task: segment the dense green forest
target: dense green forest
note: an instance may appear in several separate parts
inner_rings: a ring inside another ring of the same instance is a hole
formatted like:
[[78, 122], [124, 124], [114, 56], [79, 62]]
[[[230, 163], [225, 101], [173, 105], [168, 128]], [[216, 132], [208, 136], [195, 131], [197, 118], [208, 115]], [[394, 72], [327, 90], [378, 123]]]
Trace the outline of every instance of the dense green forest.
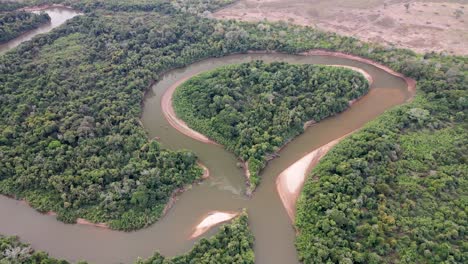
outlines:
[[[248, 226], [248, 218], [246, 213], [244, 212], [230, 223], [221, 226], [219, 231], [212, 237], [207, 239], [203, 238], [195, 244], [192, 250], [185, 254], [171, 258], [166, 258], [157, 252], [151, 257], [145, 260], [136, 260], [135, 264], [172, 264], [201, 263], [209, 264], [214, 263], [232, 263], [253, 264], [255, 260], [253, 249], [254, 238]], [[47, 253], [39, 251], [35, 251], [29, 246], [20, 242], [17, 237], [5, 237], [0, 235], [0, 264], [36, 264], [40, 263], [49, 264], [67, 264], [70, 262], [63, 260], [59, 260], [49, 257]], [[78, 262], [84, 264], [87, 262]]]
[[362, 42], [357, 39], [284, 23], [248, 23], [207, 19], [175, 7], [172, 3], [159, 1], [161, 9], [148, 9], [134, 0], [124, 8], [114, 3], [120, 1], [92, 1], [103, 5], [95, 9], [80, 9], [87, 12], [48, 34], [39, 36], [0, 58], [0, 192], [30, 201], [32, 206], [42, 211], [55, 210], [62, 220], [71, 221], [78, 216], [95, 221], [108, 221], [113, 228], [127, 229], [138, 228], [155, 221], [171, 190], [197, 178], [200, 172], [194, 164], [195, 156], [188, 152], [175, 152], [164, 150], [156, 142], [149, 142], [138, 122], [143, 91], [165, 70], [189, 64], [199, 59], [252, 50], [262, 50], [295, 53], [316, 48], [345, 52], [373, 59], [417, 80], [418, 92], [413, 102], [389, 111], [337, 146], [320, 164], [306, 184], [298, 206], [296, 225], [298, 229], [297, 247], [300, 259], [306, 263], [466, 263], [468, 247], [466, 231], [467, 177], [467, 96], [468, 57], [439, 53], [417, 54], [412, 51]]
[[4, 0], [0, 0], [0, 11], [11, 11], [22, 7], [47, 5], [54, 4], [58, 4], [68, 6], [86, 12], [92, 12], [96, 9], [105, 9], [115, 11], [152, 11], [162, 13], [170, 13], [181, 12], [205, 16], [209, 15], [212, 11], [220, 8], [228, 4], [235, 2], [235, 0], [139, 0], [135, 1], [121, 0], [26, 0], [19, 2]]
[[234, 152], [242, 160], [248, 162], [250, 173], [250, 188], [252, 192], [259, 181], [259, 173], [264, 167], [267, 161], [283, 144], [304, 131], [304, 123], [311, 120], [318, 121], [342, 111], [348, 108], [350, 100], [356, 99], [368, 91], [369, 85], [363, 75], [350, 69], [329, 66], [307, 65], [298, 65], [283, 63], [275, 63], [267, 64], [260, 61], [227, 66], [193, 77], [178, 88], [174, 94], [173, 101], [176, 113], [194, 129], [200, 131], [222, 144], [229, 150]]
[[35, 29], [41, 25], [50, 21], [50, 18], [48, 14], [43, 12], [39, 14], [32, 13], [21, 11], [16, 12], [0, 13], [0, 43], [8, 41], [12, 39], [29, 30]]
[[466, 212], [468, 201], [468, 170], [467, 95], [468, 58], [434, 54], [417, 55], [407, 51], [376, 47], [363, 52], [358, 43], [354, 49], [339, 48], [383, 62], [418, 81], [418, 94], [413, 102], [389, 111], [357, 133], [339, 144], [323, 159], [310, 175], [299, 200], [296, 223], [299, 235], [296, 243], [301, 261], [305, 263], [466, 263], [468, 259], [468, 248], [466, 226], [468, 219]]
[[0, 0], [0, 12], [13, 11], [14, 11], [20, 8], [25, 6], [23, 3], [10, 1], [6, 0]]

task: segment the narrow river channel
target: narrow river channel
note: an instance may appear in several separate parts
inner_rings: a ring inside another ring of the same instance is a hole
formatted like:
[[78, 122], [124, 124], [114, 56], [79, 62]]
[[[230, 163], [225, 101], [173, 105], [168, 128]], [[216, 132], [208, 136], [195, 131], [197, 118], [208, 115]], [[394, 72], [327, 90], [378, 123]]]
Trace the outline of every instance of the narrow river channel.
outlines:
[[[43, 215], [19, 201], [0, 196], [0, 210], [7, 213], [0, 214], [0, 233], [7, 235], [18, 235], [23, 242], [31, 243], [33, 248], [49, 252], [52, 256], [73, 261], [82, 259], [95, 263], [131, 263], [138, 257], [148, 258], [154, 251], [160, 251], [163, 255], [172, 256], [189, 251], [196, 240], [188, 240], [194, 227], [209, 211], [239, 211], [243, 208], [247, 208], [251, 228], [255, 237], [255, 252], [257, 263], [298, 263], [297, 254], [294, 246], [295, 232], [277, 193], [275, 182], [276, 178], [283, 170], [309, 152], [360, 127], [393, 106], [403, 103], [411, 96], [403, 79], [394, 76], [374, 66], [353, 60], [330, 56], [271, 54], [240, 54], [223, 57], [207, 59], [166, 73], [159, 82], [154, 85], [144, 100], [142, 122], [150, 138], [158, 137], [163, 146], [172, 149], [189, 149], [197, 154], [201, 162], [210, 169], [210, 178], [182, 194], [168, 214], [155, 224], [145, 229], [132, 232], [120, 232], [90, 226], [62, 224], [52, 216]], [[180, 133], [169, 125], [161, 110], [161, 97], [165, 90], [177, 81], [225, 65], [246, 62], [253, 60], [262, 60], [267, 62], [280, 61], [301, 64], [322, 64], [355, 66], [366, 71], [375, 79], [371, 91], [346, 111], [312, 126], [281, 150], [280, 157], [271, 161], [261, 175], [262, 179], [261, 183], [251, 198], [245, 196], [245, 180], [242, 170], [236, 166], [236, 157], [219, 146], [199, 142]], [[55, 12], [64, 20], [72, 17], [78, 13], [66, 10], [48, 12], [53, 19]], [[6, 44], [0, 46], [0, 52], [10, 49], [19, 44]], [[217, 231], [215, 227], [202, 237], [209, 237]]]

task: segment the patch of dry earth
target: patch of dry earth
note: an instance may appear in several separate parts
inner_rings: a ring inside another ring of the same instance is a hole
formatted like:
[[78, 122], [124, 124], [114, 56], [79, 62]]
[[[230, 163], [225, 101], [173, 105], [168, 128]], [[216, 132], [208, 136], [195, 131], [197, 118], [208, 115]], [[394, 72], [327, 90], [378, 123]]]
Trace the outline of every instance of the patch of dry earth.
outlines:
[[[344, 1], [338, 0], [240, 0], [239, 2], [215, 13], [214, 17], [221, 19], [238, 19], [246, 21], [284, 21], [297, 24], [314, 26], [323, 30], [336, 32], [343, 35], [354, 36], [363, 40], [412, 49], [418, 52], [443, 51], [460, 55], [468, 55], [468, 1], [441, 1], [363, 0]], [[456, 10], [463, 12], [457, 19], [455, 14]], [[405, 6], [406, 2], [410, 3], [407, 11]]]

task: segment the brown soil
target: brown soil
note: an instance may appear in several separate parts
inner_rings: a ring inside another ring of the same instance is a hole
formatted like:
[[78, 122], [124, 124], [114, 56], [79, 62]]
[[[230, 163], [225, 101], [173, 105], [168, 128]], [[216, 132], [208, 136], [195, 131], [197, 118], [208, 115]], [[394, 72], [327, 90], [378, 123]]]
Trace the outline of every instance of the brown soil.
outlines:
[[[404, 0], [355, 0], [351, 1], [331, 0], [241, 0], [236, 3], [218, 11], [213, 14], [215, 18], [224, 19], [237, 19], [247, 21], [283, 21], [296, 24], [312, 26], [327, 31], [332, 31], [344, 35], [357, 37], [362, 40], [412, 49], [418, 52], [445, 51], [455, 54], [462, 55], [468, 54], [468, 2], [463, 0], [445, 0], [441, 1], [431, 0], [408, 1]], [[456, 9], [465, 13], [457, 18], [455, 14]], [[404, 4], [408, 2], [411, 3], [407, 12]]]

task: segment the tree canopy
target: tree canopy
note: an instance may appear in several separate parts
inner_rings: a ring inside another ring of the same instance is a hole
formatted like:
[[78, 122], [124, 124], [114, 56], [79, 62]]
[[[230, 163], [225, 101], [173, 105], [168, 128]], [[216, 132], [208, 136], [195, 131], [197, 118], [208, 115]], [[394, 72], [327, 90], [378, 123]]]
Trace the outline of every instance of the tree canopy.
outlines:
[[15, 12], [0, 13], [0, 43], [8, 41], [15, 38], [21, 34], [27, 31], [34, 29], [38, 27], [42, 24], [49, 22], [50, 18], [48, 14], [43, 12], [39, 14], [32, 13], [21, 11]]
[[336, 146], [323, 160], [306, 183], [297, 209], [298, 249], [300, 259], [305, 263], [467, 263], [467, 240], [466, 234], [467, 168], [466, 151], [468, 95], [467, 87], [468, 57], [439, 53], [417, 54], [409, 50], [361, 42], [357, 39], [284, 23], [248, 23], [233, 21], [215, 21], [178, 9], [168, 2], [156, 0], [149, 9], [144, 1], [81, 1], [73, 1], [84, 13], [48, 34], [39, 36], [0, 57], [0, 193], [26, 199], [38, 210], [59, 212], [59, 219], [71, 222], [77, 217], [109, 222], [113, 228], [126, 229], [140, 228], [156, 220], [170, 193], [179, 186], [193, 182], [202, 173], [195, 164], [196, 156], [190, 152], [165, 150], [156, 142], [149, 141], [138, 122], [143, 92], [163, 71], [186, 65], [200, 59], [253, 50], [260, 50], [296, 53], [316, 48], [354, 54], [377, 61], [418, 81], [418, 92], [414, 101], [384, 114], [365, 128]]
[[174, 94], [173, 102], [177, 115], [195, 129], [200, 131], [224, 145], [227, 149], [232, 151], [244, 161], [248, 161], [252, 191], [258, 183], [260, 171], [275, 152], [286, 142], [304, 131], [304, 123], [311, 120], [318, 121], [344, 110], [349, 107], [349, 101], [358, 98], [368, 91], [369, 85], [365, 78], [359, 73], [349, 69], [330, 66], [306, 65], [297, 65], [277, 62], [269, 64], [259, 61], [249, 63], [227, 66], [192, 78], [179, 87]]
[[[255, 264], [255, 258], [253, 248], [254, 238], [249, 228], [247, 213], [243, 212], [241, 215], [234, 219], [231, 223], [221, 226], [219, 231], [211, 238], [203, 238], [195, 244], [192, 250], [185, 254], [171, 258], [166, 258], [157, 252], [151, 257], [145, 260], [141, 259], [136, 260], [134, 264], [175, 264], [198, 263], [210, 264], [213, 263], [226, 263]], [[60, 260], [50, 257], [47, 253], [40, 251], [36, 251], [28, 245], [20, 242], [19, 237], [6, 237], [0, 235], [0, 263], [17, 264], [34, 264], [38, 263], [57, 264], [69, 264], [69, 262], [64, 260]], [[87, 262], [82, 261], [76, 264], [86, 264]]]
[[231, 224], [223, 225], [217, 233], [216, 235], [208, 239], [204, 238], [197, 242], [193, 248], [189, 253], [171, 258], [166, 258], [156, 252], [151, 258], [144, 260], [138, 260], [135, 264], [174, 264], [197, 263], [209, 264], [214, 263], [227, 263], [250, 264], [255, 264], [255, 258], [253, 248], [254, 238], [248, 226], [248, 220], [247, 215], [244, 211], [240, 216], [233, 220]]

